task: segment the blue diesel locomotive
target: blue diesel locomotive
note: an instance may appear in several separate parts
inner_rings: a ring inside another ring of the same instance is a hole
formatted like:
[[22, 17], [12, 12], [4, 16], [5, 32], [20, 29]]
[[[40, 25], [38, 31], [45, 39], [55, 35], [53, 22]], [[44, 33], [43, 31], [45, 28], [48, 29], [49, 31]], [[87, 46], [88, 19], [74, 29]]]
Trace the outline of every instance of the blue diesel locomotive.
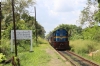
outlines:
[[70, 49], [69, 45], [68, 36], [68, 31], [67, 31], [64, 29], [59, 29], [55, 31], [51, 34], [49, 41], [50, 44], [56, 49], [65, 49], [69, 50]]

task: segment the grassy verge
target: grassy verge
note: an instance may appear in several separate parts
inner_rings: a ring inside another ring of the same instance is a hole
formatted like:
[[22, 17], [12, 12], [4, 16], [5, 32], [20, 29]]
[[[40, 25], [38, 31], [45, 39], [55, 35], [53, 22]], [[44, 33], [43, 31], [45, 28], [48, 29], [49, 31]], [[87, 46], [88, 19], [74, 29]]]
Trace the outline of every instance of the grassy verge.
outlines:
[[[46, 41], [43, 39], [39, 37], [38, 39], [38, 43], [37, 41], [38, 45], [35, 45], [37, 44], [33, 42], [33, 47], [34, 45], [33, 50], [33, 52], [29, 52], [30, 48], [30, 41], [21, 41], [23, 40], [19, 41], [18, 40], [18, 44], [17, 42], [18, 46], [17, 49], [18, 47], [18, 58], [19, 56], [21, 66], [47, 66], [47, 62], [51, 61], [50, 60], [50, 55], [47, 54], [45, 50], [47, 46], [48, 47], [49, 46], [47, 41]], [[2, 48], [2, 52], [5, 54], [7, 59], [12, 58], [10, 57], [15, 56], [15, 54], [10, 52], [12, 51], [9, 49], [11, 49], [10, 45], [10, 43], [11, 45], [10, 40], [6, 39], [7, 40], [2, 40], [2, 45], [0, 47]], [[4, 65], [0, 65], [1, 66], [12, 66], [10, 62], [9, 64]]]
[[[72, 47], [71, 50], [72, 51], [88, 59], [90, 59], [95, 62], [99, 64], [100, 60], [100, 43], [98, 42], [93, 41], [89, 40], [73, 40], [75, 41], [70, 41], [70, 46]], [[96, 50], [99, 50], [99, 52], [97, 52], [91, 56], [88, 55], [92, 52], [98, 51]]]
[[[45, 49], [45, 48], [47, 45], [41, 44], [40, 46], [34, 48], [34, 52], [23, 52], [23, 53], [19, 53], [19, 57], [21, 61], [21, 66], [47, 66], [47, 64], [46, 63], [50, 61], [50, 55], [48, 55], [43, 49]], [[41, 47], [40, 47], [41, 46]]]
[[[50, 55], [47, 54], [45, 50], [48, 45], [49, 44], [42, 44], [37, 47], [34, 47], [34, 52], [25, 51], [21, 52], [18, 52], [18, 57], [20, 58], [20, 62], [21, 66], [47, 66], [47, 64], [50, 60], [51, 56], [50, 58]], [[4, 65], [5, 66], [11, 66], [11, 62], [10, 64]], [[13, 55], [13, 54], [12, 53], [12, 55]]]

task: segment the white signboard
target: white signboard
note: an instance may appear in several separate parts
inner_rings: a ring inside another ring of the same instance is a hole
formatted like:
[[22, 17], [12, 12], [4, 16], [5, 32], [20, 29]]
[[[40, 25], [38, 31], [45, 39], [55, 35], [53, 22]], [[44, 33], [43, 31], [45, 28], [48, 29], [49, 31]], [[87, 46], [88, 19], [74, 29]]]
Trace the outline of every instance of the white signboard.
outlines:
[[[16, 39], [31, 39], [32, 37], [32, 30], [16, 30]], [[14, 39], [14, 30], [11, 30], [11, 38]]]
[[[16, 39], [19, 40], [26, 39], [29, 40], [27, 39], [31, 40], [31, 44], [30, 51], [32, 51], [32, 30], [16, 30]], [[13, 44], [14, 34], [14, 30], [11, 30], [11, 52], [13, 52]]]

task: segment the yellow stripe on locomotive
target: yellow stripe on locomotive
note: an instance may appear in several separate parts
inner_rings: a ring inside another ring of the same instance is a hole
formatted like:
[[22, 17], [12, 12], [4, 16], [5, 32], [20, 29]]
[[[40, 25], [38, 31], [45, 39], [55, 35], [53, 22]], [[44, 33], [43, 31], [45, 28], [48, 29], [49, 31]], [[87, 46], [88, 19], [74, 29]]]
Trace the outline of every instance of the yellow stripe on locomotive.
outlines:
[[67, 38], [67, 36], [57, 36], [54, 38]]
[[66, 42], [68, 40], [67, 36], [55, 36], [54, 39], [55, 41], [60, 42]]

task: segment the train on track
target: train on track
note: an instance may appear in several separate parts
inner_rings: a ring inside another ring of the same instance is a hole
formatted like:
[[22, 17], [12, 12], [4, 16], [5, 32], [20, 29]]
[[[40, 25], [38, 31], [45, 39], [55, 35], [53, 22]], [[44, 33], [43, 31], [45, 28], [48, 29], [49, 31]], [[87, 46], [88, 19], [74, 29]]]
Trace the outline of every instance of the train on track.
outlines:
[[68, 31], [64, 29], [61, 28], [56, 30], [49, 36], [48, 40], [52, 47], [53, 47], [58, 50], [70, 50], [69, 42], [68, 37]]

